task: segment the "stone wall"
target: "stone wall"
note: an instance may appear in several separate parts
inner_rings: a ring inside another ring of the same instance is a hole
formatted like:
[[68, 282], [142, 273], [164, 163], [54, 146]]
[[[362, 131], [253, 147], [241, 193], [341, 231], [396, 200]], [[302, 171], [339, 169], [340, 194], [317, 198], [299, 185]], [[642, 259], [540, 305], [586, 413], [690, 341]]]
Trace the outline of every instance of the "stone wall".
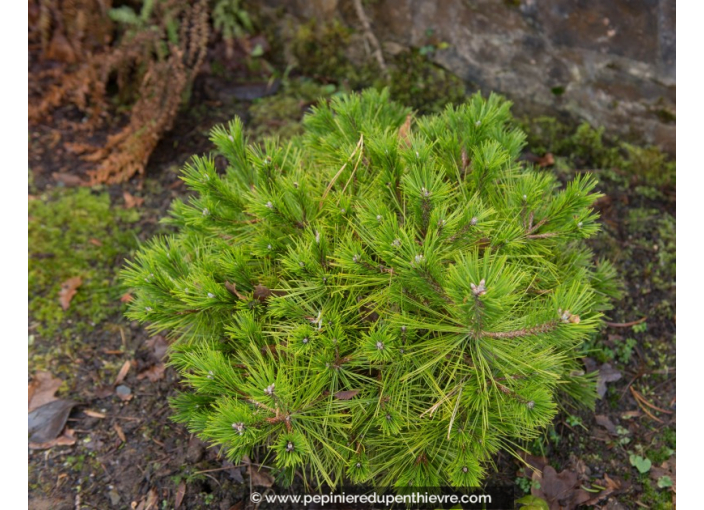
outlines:
[[[595, 126], [605, 126], [608, 132], [659, 146], [670, 153], [675, 151], [675, 67], [676, 63], [675, 32], [675, 0], [375, 0], [364, 5], [374, 32], [386, 50], [392, 52], [402, 47], [422, 47], [435, 42], [449, 43], [447, 48], [433, 52], [430, 58], [466, 81], [469, 90], [498, 91], [513, 99], [517, 113], [556, 115], [589, 122]], [[268, 0], [270, 4], [286, 5], [288, 11], [299, 16], [323, 19], [339, 16], [353, 26], [360, 27], [348, 0]]]

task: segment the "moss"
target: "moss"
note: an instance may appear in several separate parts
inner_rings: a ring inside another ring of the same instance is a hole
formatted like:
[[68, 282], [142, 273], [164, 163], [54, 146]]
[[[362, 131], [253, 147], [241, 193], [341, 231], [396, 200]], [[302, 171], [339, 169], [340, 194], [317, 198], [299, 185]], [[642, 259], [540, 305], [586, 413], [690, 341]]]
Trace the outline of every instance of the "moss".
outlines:
[[362, 65], [352, 62], [347, 51], [351, 44], [354, 31], [336, 19], [326, 23], [321, 23], [312, 18], [309, 22], [299, 25], [292, 40], [289, 45], [291, 54], [296, 59], [296, 70], [302, 74], [324, 82], [343, 82], [348, 86], [353, 89], [372, 84], [379, 74], [377, 66], [369, 60]]
[[653, 510], [669, 510], [674, 508], [672, 494], [669, 489], [660, 489], [649, 479], [647, 475], [641, 475], [642, 490], [642, 494], [640, 498], [640, 502], [643, 503]]
[[355, 44], [353, 39], [354, 31], [337, 20], [324, 24], [313, 20], [299, 27], [290, 44], [291, 52], [297, 62], [296, 71], [325, 83], [335, 82], [339, 88], [349, 91], [370, 87], [379, 89], [389, 86], [392, 99], [411, 107], [422, 114], [439, 112], [448, 103], [458, 104], [465, 99], [465, 86], [462, 80], [431, 61], [429, 56], [448, 47], [446, 43], [429, 44], [419, 49], [412, 49], [387, 58], [389, 78], [384, 79], [375, 60], [365, 53], [362, 57], [355, 59], [350, 58], [351, 49]]
[[324, 85], [307, 78], [283, 79], [281, 91], [275, 95], [257, 100], [251, 106], [249, 111], [250, 119], [248, 126], [248, 133], [254, 140], [258, 140], [265, 136], [277, 136], [282, 139], [288, 139], [302, 133], [301, 118], [310, 105], [321, 99], [329, 97], [337, 91], [337, 87], [333, 84]]
[[[43, 336], [50, 336], [59, 332], [63, 323], [68, 320], [73, 321], [72, 331], [78, 333], [89, 330], [119, 305], [120, 290], [115, 286], [115, 276], [124, 256], [137, 245], [137, 239], [131, 226], [140, 217], [137, 211], [111, 207], [108, 193], [96, 194], [85, 188], [52, 191], [29, 202], [29, 308], [30, 322], [36, 323], [36, 332]], [[59, 293], [62, 282], [79, 275], [83, 281], [72, 301], [68, 310], [64, 311], [59, 304]]]
[[465, 86], [462, 80], [435, 64], [417, 50], [399, 53], [391, 62], [391, 75], [389, 86], [392, 98], [397, 101], [412, 108], [422, 114], [440, 112], [447, 104], [458, 104], [466, 100], [466, 93]]
[[605, 137], [603, 128], [594, 128], [585, 121], [575, 129], [553, 117], [542, 116], [532, 119], [523, 119], [523, 129], [528, 133], [528, 144], [532, 151], [538, 154], [550, 152], [563, 157], [567, 167], [588, 168], [605, 170], [618, 169], [622, 175], [636, 177], [643, 184], [653, 187], [675, 187], [675, 162], [657, 147], [649, 146], [638, 146], [624, 142], [615, 137]]

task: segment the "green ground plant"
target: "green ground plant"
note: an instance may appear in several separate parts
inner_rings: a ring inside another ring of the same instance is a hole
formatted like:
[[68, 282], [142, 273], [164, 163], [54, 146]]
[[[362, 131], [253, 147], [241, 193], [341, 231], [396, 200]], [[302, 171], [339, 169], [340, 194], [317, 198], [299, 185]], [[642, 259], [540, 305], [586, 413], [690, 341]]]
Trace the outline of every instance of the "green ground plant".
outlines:
[[515, 451], [518, 443], [536, 438], [556, 415], [560, 394], [590, 407], [596, 398], [594, 374], [585, 374], [578, 359], [581, 345], [597, 328], [617, 289], [611, 264], [596, 261], [583, 241], [598, 232], [597, 216], [590, 207], [599, 196], [594, 178], [582, 174], [562, 188], [554, 175], [516, 162], [526, 137], [512, 122], [509, 103], [494, 95], [485, 100], [477, 94], [459, 107], [448, 107], [439, 115], [413, 118], [408, 109], [391, 101], [388, 92], [371, 90], [358, 95], [338, 96], [314, 108], [304, 119], [305, 133], [283, 145], [271, 140], [248, 146], [239, 119], [212, 131], [212, 141], [230, 164], [224, 175], [217, 173], [213, 157], [195, 157], [182, 177], [195, 194], [188, 202], [174, 202], [169, 222], [179, 228], [176, 235], [151, 241], [124, 272], [126, 283], [136, 291], [127, 316], [148, 323], [152, 331], [165, 331], [175, 339], [170, 358], [188, 388], [172, 401], [177, 419], [209, 442], [222, 446], [234, 463], [257, 453], [276, 468], [282, 483], [291, 483], [297, 469], [308, 480], [334, 485], [346, 480], [399, 486], [478, 485], [497, 450]]
[[[137, 246], [137, 238], [131, 225], [139, 219], [139, 213], [134, 209], [128, 210], [111, 206], [108, 193], [97, 194], [86, 188], [54, 190], [29, 202], [29, 296], [29, 315], [36, 324], [37, 332], [44, 336], [50, 336], [61, 332], [61, 326], [67, 318], [76, 319], [71, 329], [74, 333], [91, 328], [119, 306], [119, 288], [115, 288], [117, 271], [124, 256]], [[83, 281], [68, 310], [63, 310], [59, 303], [59, 293], [63, 282], [72, 277], [81, 277]]]

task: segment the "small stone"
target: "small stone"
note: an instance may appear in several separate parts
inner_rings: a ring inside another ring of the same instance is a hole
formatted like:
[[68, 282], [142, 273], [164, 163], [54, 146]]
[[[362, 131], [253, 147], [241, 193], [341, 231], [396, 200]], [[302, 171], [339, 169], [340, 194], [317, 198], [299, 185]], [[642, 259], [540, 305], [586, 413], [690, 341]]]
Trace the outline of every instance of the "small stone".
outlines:
[[124, 385], [119, 385], [115, 388], [115, 392], [120, 399], [124, 401], [130, 400], [133, 396], [131, 390], [128, 386]]

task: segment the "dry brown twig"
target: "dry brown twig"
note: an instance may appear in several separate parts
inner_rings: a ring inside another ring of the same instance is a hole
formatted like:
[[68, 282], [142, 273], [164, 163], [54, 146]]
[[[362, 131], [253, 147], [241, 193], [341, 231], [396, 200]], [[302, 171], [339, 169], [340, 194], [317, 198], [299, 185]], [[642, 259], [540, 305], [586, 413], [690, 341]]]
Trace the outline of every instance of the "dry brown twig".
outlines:
[[371, 24], [363, 8], [361, 0], [353, 0], [354, 7], [358, 18], [363, 27], [364, 35], [372, 46], [374, 50], [373, 53], [384, 76], [384, 78], [389, 78], [389, 71], [384, 59], [380, 43], [374, 34], [371, 28]]

